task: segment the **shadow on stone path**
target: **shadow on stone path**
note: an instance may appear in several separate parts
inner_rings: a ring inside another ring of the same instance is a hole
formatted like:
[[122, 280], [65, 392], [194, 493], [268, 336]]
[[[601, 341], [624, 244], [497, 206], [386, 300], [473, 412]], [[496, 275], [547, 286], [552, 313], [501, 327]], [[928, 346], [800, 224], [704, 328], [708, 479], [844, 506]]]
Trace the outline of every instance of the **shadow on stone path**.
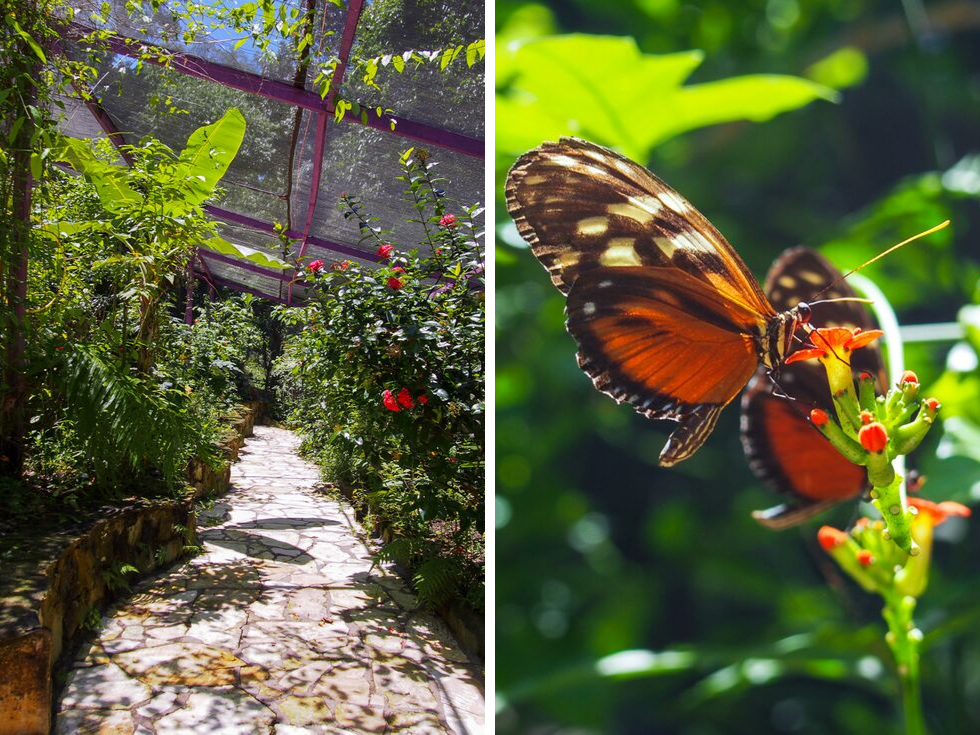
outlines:
[[467, 735], [484, 731], [483, 672], [461, 652], [440, 618], [416, 607], [415, 600], [398, 577], [376, 566], [357, 534], [361, 532], [348, 508], [312, 491], [318, 481], [317, 468], [297, 457], [298, 438], [286, 430], [257, 426], [232, 471], [232, 490], [199, 518], [202, 554], [136, 586], [134, 595], [108, 612], [101, 630], [81, 649], [70, 671], [58, 705], [56, 732], [173, 735], [200, 733], [215, 735], [326, 733], [448, 733]]

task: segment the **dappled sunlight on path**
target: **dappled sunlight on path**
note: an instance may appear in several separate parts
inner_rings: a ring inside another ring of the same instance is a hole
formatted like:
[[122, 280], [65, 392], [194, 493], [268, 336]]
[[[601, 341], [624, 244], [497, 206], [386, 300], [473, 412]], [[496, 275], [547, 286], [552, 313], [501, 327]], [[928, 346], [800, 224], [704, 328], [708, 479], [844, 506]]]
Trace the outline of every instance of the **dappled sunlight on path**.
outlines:
[[108, 612], [100, 632], [77, 654], [58, 705], [57, 733], [225, 734], [362, 733], [472, 733], [483, 732], [483, 672], [462, 653], [440, 619], [419, 608], [399, 578], [373, 564], [349, 508], [314, 492], [318, 469], [296, 456], [297, 438], [287, 431], [257, 426], [232, 471], [233, 490], [199, 518], [204, 553], [138, 586], [134, 595]]

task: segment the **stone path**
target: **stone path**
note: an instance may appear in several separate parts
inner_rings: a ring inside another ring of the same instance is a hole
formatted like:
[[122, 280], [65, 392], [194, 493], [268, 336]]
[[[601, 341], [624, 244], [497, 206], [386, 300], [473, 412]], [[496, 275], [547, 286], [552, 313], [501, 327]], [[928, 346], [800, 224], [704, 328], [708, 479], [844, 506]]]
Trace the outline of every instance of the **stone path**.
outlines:
[[56, 733], [188, 734], [411, 733], [467, 735], [484, 731], [483, 672], [460, 651], [442, 621], [418, 607], [399, 578], [373, 564], [361, 531], [348, 508], [315, 492], [317, 469], [297, 456], [298, 438], [284, 430], [258, 426], [232, 470], [232, 490], [199, 519], [204, 553], [136, 587], [134, 595], [108, 612], [94, 640], [82, 648], [69, 674], [58, 707]]

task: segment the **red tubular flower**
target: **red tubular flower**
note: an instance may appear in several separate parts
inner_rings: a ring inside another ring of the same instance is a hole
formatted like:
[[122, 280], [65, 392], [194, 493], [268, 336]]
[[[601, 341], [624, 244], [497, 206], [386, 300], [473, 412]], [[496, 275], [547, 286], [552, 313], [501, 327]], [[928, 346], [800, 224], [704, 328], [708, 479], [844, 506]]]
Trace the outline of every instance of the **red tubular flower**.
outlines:
[[918, 384], [919, 382], [917, 376], [914, 372], [910, 370], [906, 370], [902, 375], [899, 384], [902, 385], [907, 383]]
[[404, 273], [406, 272], [404, 267], [400, 266], [395, 266], [392, 270], [397, 273]]
[[823, 409], [815, 408], [810, 411], [810, 422], [816, 427], [821, 427], [827, 424], [829, 420], [828, 414]]
[[416, 400], [420, 405], [424, 405], [428, 403], [428, 399], [429, 400], [427, 395], [423, 393], [419, 395], [416, 399]]
[[785, 359], [786, 364], [809, 359], [820, 359], [835, 355], [844, 359], [852, 351], [867, 346], [883, 334], [882, 330], [871, 330], [863, 331], [859, 328], [852, 330], [844, 327], [817, 328], [809, 335], [814, 347], [798, 350]]
[[446, 214], [442, 216], [439, 222], [439, 225], [445, 227], [451, 227], [455, 225], [456, 221], [455, 215], [451, 214]]
[[394, 246], [388, 243], [384, 243], [379, 247], [377, 251], [377, 255], [382, 258], [389, 258], [392, 254], [394, 250]]
[[866, 549], [860, 549], [856, 554], [856, 559], [861, 565], [865, 567], [869, 566], [873, 561], [873, 557], [870, 551]]
[[858, 433], [858, 439], [862, 446], [869, 452], [879, 453], [883, 451], [887, 445], [888, 439], [887, 431], [882, 423], [878, 422], [870, 422], [861, 427]]
[[866, 425], [870, 424], [874, 420], [874, 416], [870, 411], [866, 410], [862, 410], [859, 416], [862, 422], [862, 424]]
[[384, 407], [391, 411], [396, 412], [401, 410], [399, 404], [391, 390], [385, 390], [383, 394], [382, 400]]
[[818, 541], [821, 546], [825, 551], [829, 551], [846, 542], [848, 537], [846, 533], [835, 528], [825, 525], [820, 528], [817, 535]]
[[929, 398], [924, 401], [924, 404], [930, 412], [934, 413], [938, 411], [941, 406], [938, 400], [934, 398]]
[[324, 266], [323, 260], [317, 259], [308, 264], [307, 269], [309, 272], [314, 273], [319, 272]]
[[392, 277], [387, 280], [387, 286], [394, 290], [400, 290], [403, 286], [403, 281], [400, 279]]
[[952, 516], [967, 517], [971, 515], [971, 508], [953, 501], [933, 502], [920, 497], [908, 497], [908, 504], [918, 510], [916, 522], [927, 522], [932, 526], [939, 525]]
[[407, 388], [403, 387], [399, 392], [397, 399], [398, 403], [406, 409], [414, 407], [414, 402], [412, 397]]

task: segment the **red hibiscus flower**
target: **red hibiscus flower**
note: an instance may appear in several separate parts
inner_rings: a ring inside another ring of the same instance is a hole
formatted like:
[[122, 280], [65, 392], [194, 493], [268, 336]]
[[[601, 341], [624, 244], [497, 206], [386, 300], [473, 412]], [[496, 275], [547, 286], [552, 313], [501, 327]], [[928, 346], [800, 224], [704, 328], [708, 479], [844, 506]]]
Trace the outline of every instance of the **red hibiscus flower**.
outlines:
[[415, 405], [412, 397], [407, 388], [403, 387], [399, 392], [397, 397], [398, 403], [405, 408], [411, 408]]
[[392, 254], [394, 250], [393, 244], [385, 243], [380, 246], [377, 251], [377, 255], [382, 258], [389, 258]]
[[383, 394], [382, 400], [384, 407], [391, 411], [396, 412], [401, 410], [399, 404], [391, 390], [385, 390]]
[[439, 225], [445, 227], [452, 227], [456, 224], [456, 219], [455, 215], [451, 214], [443, 215], [439, 222]]
[[403, 282], [401, 279], [392, 277], [387, 280], [387, 286], [392, 289], [395, 290], [401, 289], [403, 286]]
[[319, 272], [324, 266], [323, 260], [317, 259], [308, 264], [307, 270], [313, 273]]

